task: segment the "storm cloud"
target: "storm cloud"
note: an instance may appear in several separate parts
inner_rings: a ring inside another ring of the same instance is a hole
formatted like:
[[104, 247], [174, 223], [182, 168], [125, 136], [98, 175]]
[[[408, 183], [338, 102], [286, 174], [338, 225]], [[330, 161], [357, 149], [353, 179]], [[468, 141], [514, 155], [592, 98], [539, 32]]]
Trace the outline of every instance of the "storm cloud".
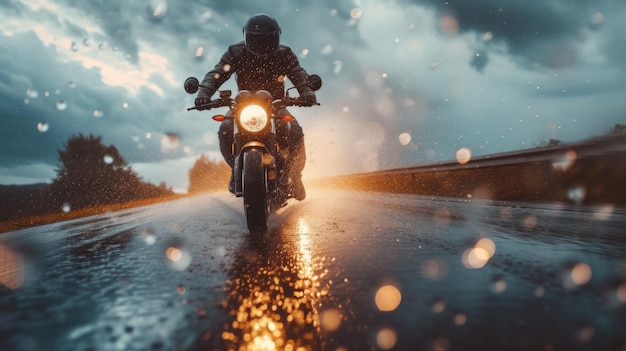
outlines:
[[[25, 183], [52, 179], [57, 162], [57, 151], [70, 136], [77, 133], [102, 135], [104, 144], [113, 144], [140, 175], [150, 182], [185, 188], [188, 168], [204, 152], [219, 160], [216, 132], [218, 125], [210, 120], [210, 114], [185, 111], [195, 97], [183, 93], [182, 82], [189, 76], [201, 77], [217, 62], [229, 44], [242, 40], [241, 29], [248, 16], [262, 12], [275, 16], [283, 30], [280, 41], [292, 47], [306, 71], [322, 75], [324, 86], [318, 93], [319, 107], [293, 110], [305, 130], [308, 160], [305, 177], [368, 171], [453, 159], [457, 149], [465, 146], [478, 155], [528, 148], [551, 138], [573, 141], [601, 134], [616, 123], [624, 123], [626, 43], [623, 34], [626, 5], [613, 1], [440, 1], [418, 0], [374, 1], [181, 1], [152, 0], [148, 2], [59, 0], [55, 1], [30, 1], [0, 0], [0, 114], [4, 123], [0, 132], [2, 183]], [[221, 88], [236, 89], [233, 78]]]

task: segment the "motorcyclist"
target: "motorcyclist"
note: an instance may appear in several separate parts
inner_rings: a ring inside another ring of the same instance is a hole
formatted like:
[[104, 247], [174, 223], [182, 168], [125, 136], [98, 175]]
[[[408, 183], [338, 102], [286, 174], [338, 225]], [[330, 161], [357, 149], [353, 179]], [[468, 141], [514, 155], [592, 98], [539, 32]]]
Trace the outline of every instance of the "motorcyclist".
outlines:
[[[285, 93], [285, 77], [289, 79], [298, 90], [300, 99], [309, 102], [316, 102], [316, 96], [314, 92], [308, 85], [308, 74], [300, 65], [296, 56], [288, 46], [279, 44], [281, 29], [275, 19], [263, 13], [249, 17], [243, 28], [243, 41], [229, 46], [227, 50], [213, 69], [206, 74], [201, 84], [205, 86], [200, 88], [195, 102], [196, 106], [207, 103], [218, 88], [229, 79], [235, 73], [238, 89], [251, 91], [266, 90], [271, 93], [274, 99], [283, 98]], [[290, 159], [287, 163], [292, 195], [298, 200], [303, 200], [306, 195], [301, 179], [301, 173], [305, 164], [305, 158], [304, 135], [301, 127], [297, 121], [286, 122], [281, 119], [276, 119], [277, 140], [281, 148], [288, 148]], [[227, 164], [232, 168], [234, 164], [233, 145], [233, 133], [234, 123], [232, 119], [227, 119], [221, 123], [218, 133], [221, 152]], [[232, 177], [228, 189], [234, 193], [234, 183]], [[281, 109], [280, 115], [292, 115], [285, 109]]]

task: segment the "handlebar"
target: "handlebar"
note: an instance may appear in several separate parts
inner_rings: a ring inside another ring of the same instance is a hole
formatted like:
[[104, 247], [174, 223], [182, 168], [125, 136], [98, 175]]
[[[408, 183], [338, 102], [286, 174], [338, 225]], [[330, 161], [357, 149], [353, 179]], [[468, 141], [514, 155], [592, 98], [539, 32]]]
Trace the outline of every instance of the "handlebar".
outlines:
[[218, 98], [220, 99], [213, 100], [205, 104], [197, 106], [187, 108], [187, 111], [196, 110], [200, 111], [203, 110], [207, 110], [220, 107], [226, 107], [230, 106], [233, 100], [234, 99], [228, 98], [226, 99], [222, 98]]
[[[280, 99], [272, 101], [272, 107], [286, 107], [291, 106], [306, 107], [319, 106], [321, 103], [313, 102], [308, 102], [302, 101], [297, 98], [284, 97]], [[187, 111], [196, 110], [200, 111], [203, 110], [209, 110], [214, 108], [225, 107], [229, 107], [235, 99], [229, 98], [219, 98], [211, 101], [206, 104], [191, 107], [187, 108]]]
[[320, 103], [314, 102], [310, 102], [302, 101], [298, 98], [296, 98], [284, 97], [284, 98], [272, 101], [272, 105], [275, 106], [286, 107], [291, 106], [306, 107], [310, 107], [318, 105], [319, 107]]

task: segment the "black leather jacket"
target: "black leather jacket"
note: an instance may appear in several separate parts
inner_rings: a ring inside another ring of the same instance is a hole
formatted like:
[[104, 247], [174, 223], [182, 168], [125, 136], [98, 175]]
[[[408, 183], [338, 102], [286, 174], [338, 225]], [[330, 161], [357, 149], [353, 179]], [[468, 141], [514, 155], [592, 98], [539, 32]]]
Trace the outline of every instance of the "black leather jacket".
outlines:
[[209, 98], [224, 83], [229, 79], [232, 74], [236, 74], [237, 85], [239, 90], [248, 90], [252, 91], [265, 90], [269, 91], [275, 99], [284, 97], [285, 77], [289, 79], [294, 86], [300, 86], [298, 90], [300, 94], [311, 89], [307, 86], [302, 86], [308, 82], [308, 74], [300, 65], [296, 56], [288, 46], [281, 45], [276, 53], [266, 56], [256, 56], [249, 52], [243, 42], [231, 45], [214, 68], [206, 74], [202, 82], [208, 89], [201, 87], [197, 96]]

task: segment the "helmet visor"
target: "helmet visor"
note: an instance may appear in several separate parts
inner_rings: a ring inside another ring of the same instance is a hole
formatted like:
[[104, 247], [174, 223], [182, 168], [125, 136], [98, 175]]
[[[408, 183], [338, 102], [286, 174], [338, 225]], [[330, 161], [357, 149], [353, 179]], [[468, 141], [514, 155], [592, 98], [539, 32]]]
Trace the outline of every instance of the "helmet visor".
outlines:
[[263, 33], [253, 33], [246, 31], [245, 36], [245, 42], [246, 48], [250, 51], [255, 54], [262, 55], [268, 55], [273, 53], [278, 50], [279, 42], [279, 32]]

